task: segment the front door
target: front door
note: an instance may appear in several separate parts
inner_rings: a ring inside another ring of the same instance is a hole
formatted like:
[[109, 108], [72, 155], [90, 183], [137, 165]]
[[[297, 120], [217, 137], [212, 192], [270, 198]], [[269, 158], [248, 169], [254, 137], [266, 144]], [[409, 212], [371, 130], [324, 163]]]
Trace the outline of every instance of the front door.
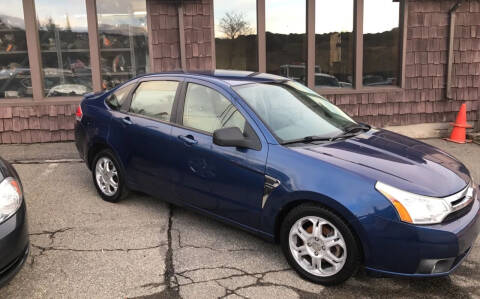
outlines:
[[172, 136], [174, 140], [172, 150], [175, 154], [175, 167], [173, 176], [175, 184], [175, 194], [180, 201], [221, 217], [232, 219], [239, 223], [253, 227], [259, 227], [261, 208], [261, 203], [264, 187], [264, 176], [267, 153], [266, 142], [260, 150], [245, 149], [230, 147], [221, 147], [213, 144], [212, 134], [217, 129], [228, 127], [239, 127], [242, 132], [257, 135], [242, 114], [233, 103], [231, 97], [216, 90], [214, 86], [201, 82], [188, 82], [185, 88], [183, 101], [179, 101], [179, 126], [172, 129]]

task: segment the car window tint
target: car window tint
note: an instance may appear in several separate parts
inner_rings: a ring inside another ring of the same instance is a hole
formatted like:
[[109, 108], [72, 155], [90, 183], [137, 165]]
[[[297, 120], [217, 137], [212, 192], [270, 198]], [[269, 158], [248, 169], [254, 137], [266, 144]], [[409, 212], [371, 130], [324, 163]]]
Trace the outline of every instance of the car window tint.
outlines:
[[201, 85], [190, 83], [188, 86], [185, 101], [183, 120], [183, 125], [195, 129], [211, 133], [220, 128], [233, 127], [237, 127], [243, 132], [244, 132], [246, 121], [245, 119], [229, 100], [213, 89]]
[[115, 110], [119, 110], [123, 103], [127, 98], [130, 92], [135, 85], [136, 84], [130, 84], [124, 87], [121, 87], [110, 95], [107, 99], [106, 102], [109, 107]]
[[155, 118], [164, 121], [169, 121], [170, 119], [176, 92], [179, 83], [175, 81], [150, 81], [141, 83], [139, 87], [135, 91], [130, 108], [130, 112]]

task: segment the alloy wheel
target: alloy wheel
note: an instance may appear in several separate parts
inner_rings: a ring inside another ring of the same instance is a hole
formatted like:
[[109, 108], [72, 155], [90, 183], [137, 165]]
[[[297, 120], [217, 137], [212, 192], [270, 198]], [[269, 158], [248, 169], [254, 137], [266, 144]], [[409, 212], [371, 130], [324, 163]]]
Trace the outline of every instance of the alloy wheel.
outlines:
[[98, 186], [104, 195], [111, 196], [115, 195], [118, 190], [119, 184], [119, 179], [118, 172], [113, 162], [110, 158], [106, 157], [102, 157], [96, 162], [95, 173], [96, 181]]
[[289, 248], [297, 264], [310, 274], [321, 277], [328, 277], [336, 274], [341, 271], [347, 259], [347, 250], [344, 238], [338, 229], [330, 222], [320, 217], [314, 216], [307, 216], [296, 221], [291, 228], [289, 234]]

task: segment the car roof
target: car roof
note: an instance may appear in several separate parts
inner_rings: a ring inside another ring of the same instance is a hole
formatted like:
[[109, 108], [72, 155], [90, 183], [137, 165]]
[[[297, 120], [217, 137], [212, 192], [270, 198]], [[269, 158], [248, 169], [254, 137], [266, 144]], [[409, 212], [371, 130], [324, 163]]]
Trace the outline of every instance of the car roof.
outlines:
[[156, 73], [153, 73], [140, 76], [138, 78], [158, 77], [173, 76], [177, 76], [195, 78], [201, 79], [215, 83], [222, 83], [231, 86], [241, 85], [245, 84], [259, 82], [257, 83], [266, 82], [283, 82], [291, 79], [289, 79], [281, 76], [265, 73], [247, 71], [231, 70], [217, 70], [213, 71], [208, 71], [188, 72], [180, 71]]

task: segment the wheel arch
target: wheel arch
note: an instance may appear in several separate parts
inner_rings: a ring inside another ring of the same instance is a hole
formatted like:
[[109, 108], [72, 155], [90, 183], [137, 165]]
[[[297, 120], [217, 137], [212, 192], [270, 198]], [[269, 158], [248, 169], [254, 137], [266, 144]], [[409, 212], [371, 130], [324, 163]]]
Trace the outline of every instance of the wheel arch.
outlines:
[[93, 160], [98, 153], [103, 150], [108, 149], [115, 153], [111, 147], [106, 143], [101, 141], [97, 141], [90, 146], [87, 155], [87, 160], [86, 162], [89, 169], [92, 170], [92, 166]]
[[[352, 232], [354, 236], [361, 253], [362, 262], [364, 261], [368, 252], [368, 245], [364, 242], [360, 236], [364, 235], [363, 229], [358, 224], [354, 215], [346, 208], [339, 203], [329, 198], [322, 195], [321, 196], [317, 195], [317, 199], [313, 199], [308, 196], [294, 199], [285, 204], [276, 214], [274, 226], [274, 239], [277, 244], [280, 240], [280, 231], [283, 221], [290, 211], [301, 205], [315, 205], [320, 206], [332, 212], [345, 222]], [[342, 209], [342, 212], [338, 211]]]

